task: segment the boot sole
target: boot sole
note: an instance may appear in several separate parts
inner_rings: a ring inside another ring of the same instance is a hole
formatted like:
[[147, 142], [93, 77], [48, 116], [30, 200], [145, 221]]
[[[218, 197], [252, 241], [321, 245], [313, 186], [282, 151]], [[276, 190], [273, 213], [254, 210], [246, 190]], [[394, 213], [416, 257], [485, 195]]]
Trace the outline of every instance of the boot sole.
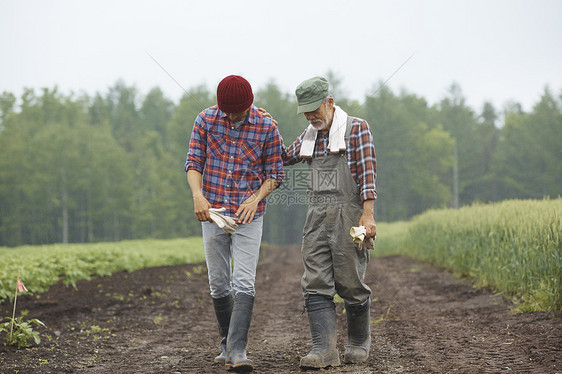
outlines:
[[248, 363], [244, 363], [242, 364], [233, 365], [231, 364], [227, 364], [228, 370], [228, 371], [235, 372], [252, 372], [254, 369], [254, 365]]
[[317, 370], [326, 368], [331, 367], [337, 367], [341, 366], [341, 361], [338, 360], [331, 363], [324, 363], [316, 366], [304, 364], [300, 364], [299, 367], [304, 370]]
[[300, 365], [299, 367], [303, 370], [316, 370], [325, 369], [331, 367], [337, 367], [341, 366], [341, 363], [337, 363], [337, 364], [324, 365], [320, 366], [304, 366]]
[[338, 353], [332, 353], [334, 354], [328, 355], [328, 359], [324, 358], [323, 360], [309, 360], [308, 356], [301, 358], [299, 365], [300, 368], [305, 370], [310, 369], [317, 369], [315, 370], [331, 367], [337, 367], [341, 366], [341, 361]]
[[344, 359], [344, 363], [347, 364], [360, 364], [365, 362], [368, 361], [368, 357], [364, 359]]
[[363, 356], [364, 357], [348, 356], [344, 355], [343, 362], [346, 364], [357, 364], [366, 362], [369, 358], [369, 355]]

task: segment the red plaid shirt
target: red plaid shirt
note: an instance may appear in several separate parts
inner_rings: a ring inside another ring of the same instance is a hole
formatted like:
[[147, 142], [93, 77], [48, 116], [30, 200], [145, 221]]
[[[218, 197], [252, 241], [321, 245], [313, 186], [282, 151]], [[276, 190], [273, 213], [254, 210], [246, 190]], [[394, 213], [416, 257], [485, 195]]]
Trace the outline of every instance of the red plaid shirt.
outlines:
[[[284, 177], [283, 164], [281, 156], [282, 150], [282, 139], [275, 124], [273, 124], [271, 118], [262, 116], [253, 104], [247, 118], [241, 125], [234, 125], [216, 105], [201, 112], [195, 120], [184, 171], [195, 170], [203, 174], [202, 189], [203, 194], [214, 208], [226, 207], [224, 214], [233, 217], [239, 206], [250, 196], [258, 190], [266, 179], [275, 179], [280, 186]], [[255, 217], [263, 215], [266, 210], [266, 199], [262, 199], [258, 205]]]
[[[376, 161], [375, 152], [372, 134], [369, 126], [367, 122], [359, 118], [355, 118], [352, 123], [352, 126], [346, 150], [347, 160], [352, 176], [359, 187], [362, 201], [376, 199], [377, 196], [375, 183], [376, 177]], [[283, 158], [285, 165], [291, 165], [304, 160], [300, 156], [301, 145], [304, 137], [305, 131], [288, 148], [284, 147]], [[316, 141], [312, 157], [321, 157], [329, 155], [329, 131], [322, 135], [319, 131]]]

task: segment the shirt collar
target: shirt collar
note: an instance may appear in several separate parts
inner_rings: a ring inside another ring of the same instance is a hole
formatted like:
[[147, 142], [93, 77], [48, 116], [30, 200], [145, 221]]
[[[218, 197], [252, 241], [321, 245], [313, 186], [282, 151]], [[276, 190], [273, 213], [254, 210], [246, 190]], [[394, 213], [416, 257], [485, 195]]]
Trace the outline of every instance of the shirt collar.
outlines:
[[[241, 125], [237, 126], [238, 127], [243, 125], [247, 123], [254, 124], [258, 124], [259, 122], [259, 118], [257, 108], [252, 104], [250, 108], [250, 110], [246, 119]], [[231, 123], [229, 119], [227, 118], [226, 113], [217, 108], [217, 109], [219, 113], [219, 117], [223, 118], [227, 123]]]

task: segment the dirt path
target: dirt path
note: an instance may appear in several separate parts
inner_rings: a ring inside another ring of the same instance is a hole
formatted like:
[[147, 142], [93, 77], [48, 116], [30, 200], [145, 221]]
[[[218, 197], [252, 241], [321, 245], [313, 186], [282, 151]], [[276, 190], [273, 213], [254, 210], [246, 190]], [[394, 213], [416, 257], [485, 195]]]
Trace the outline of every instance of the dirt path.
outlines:
[[[186, 265], [141, 270], [79, 283], [77, 290], [58, 285], [39, 297], [24, 296], [18, 299], [18, 310], [29, 310], [29, 317], [41, 319], [48, 327], [42, 330], [42, 343], [27, 350], [18, 350], [0, 345], [0, 373], [223, 373], [226, 368], [211, 362], [218, 351], [218, 331], [208, 290], [205, 267], [201, 265]], [[366, 280], [373, 290], [371, 357], [364, 365], [347, 365], [323, 371], [333, 373], [562, 373], [562, 319], [546, 313], [510, 314], [510, 305], [500, 297], [485, 290], [475, 290], [468, 281], [457, 279], [448, 273], [398, 256], [371, 259]], [[307, 354], [310, 346], [307, 317], [301, 314], [303, 302], [300, 290], [302, 267], [298, 246], [272, 248], [264, 253], [258, 271], [257, 294], [247, 352], [256, 364], [255, 373], [299, 373], [299, 357]], [[342, 303], [338, 305], [340, 351], [344, 347], [346, 334]], [[11, 305], [5, 303], [0, 306], [1, 317], [11, 315]]]

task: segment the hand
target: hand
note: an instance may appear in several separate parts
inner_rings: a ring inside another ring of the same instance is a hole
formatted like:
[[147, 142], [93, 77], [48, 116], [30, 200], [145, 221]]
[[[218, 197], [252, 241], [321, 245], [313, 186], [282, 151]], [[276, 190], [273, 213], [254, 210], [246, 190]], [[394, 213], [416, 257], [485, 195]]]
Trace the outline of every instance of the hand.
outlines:
[[201, 193], [193, 196], [194, 204], [194, 211], [197, 219], [202, 222], [206, 221], [213, 222], [210, 215], [209, 210], [212, 206], [204, 196]]
[[263, 108], [258, 108], [258, 110], [263, 116], [271, 118], [273, 123], [277, 126], [278, 126], [278, 122], [274, 119], [273, 118], [270, 113], [269, 113]]
[[241, 204], [235, 214], [238, 219], [237, 223], [244, 223], [242, 224], [251, 223], [258, 208], [259, 201], [253, 194]]
[[365, 239], [373, 237], [373, 238], [376, 237], [377, 231], [376, 227], [376, 223], [372, 215], [373, 214], [363, 214], [360, 219], [359, 222], [359, 226], [363, 226], [366, 228], [366, 232]]

